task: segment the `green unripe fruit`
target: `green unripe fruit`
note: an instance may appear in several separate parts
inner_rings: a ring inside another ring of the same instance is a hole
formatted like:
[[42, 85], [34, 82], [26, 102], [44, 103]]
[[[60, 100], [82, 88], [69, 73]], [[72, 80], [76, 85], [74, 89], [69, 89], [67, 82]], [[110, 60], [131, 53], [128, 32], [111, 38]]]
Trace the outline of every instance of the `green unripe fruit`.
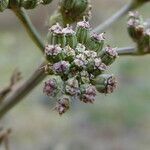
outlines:
[[66, 45], [68, 45], [72, 48], [75, 48], [77, 45], [77, 39], [75, 33], [72, 29], [71, 26], [70, 28], [68, 24], [67, 27], [63, 29], [63, 33], [65, 34], [66, 41]]
[[60, 23], [56, 23], [56, 24], [50, 27], [49, 30], [47, 37], [48, 44], [53, 44], [53, 34], [57, 31], [62, 31], [62, 27], [58, 24]]
[[66, 40], [65, 35], [62, 30], [61, 26], [57, 23], [57, 24], [52, 26], [49, 30], [48, 36], [47, 39], [49, 44], [54, 44], [52, 45], [60, 44], [61, 48], [62, 47], [66, 46]]
[[100, 33], [102, 34], [97, 35], [99, 34], [94, 34], [91, 36], [92, 37], [88, 39], [86, 45], [88, 49], [95, 51], [98, 53], [103, 49], [105, 37], [104, 39], [104, 33]]
[[7, 8], [9, 4], [9, 0], [0, 0], [0, 12], [2, 12]]
[[116, 81], [115, 77], [112, 75], [107, 74], [103, 74], [96, 77], [96, 78], [92, 80], [92, 83], [96, 88], [98, 92], [107, 94], [108, 93], [112, 93], [116, 87], [117, 82]]
[[77, 37], [78, 42], [82, 44], [86, 44], [87, 41], [90, 35], [90, 27], [89, 22], [84, 19], [83, 21], [77, 23], [76, 35]]
[[142, 17], [140, 16], [138, 12], [129, 12], [129, 18], [127, 23], [128, 27], [127, 25], [128, 32], [130, 36], [133, 40], [133, 41], [138, 42], [140, 41], [143, 35], [144, 30], [144, 26]]
[[65, 47], [66, 43], [66, 39], [64, 34], [62, 33], [54, 33], [52, 39], [52, 44], [57, 45], [55, 44], [60, 44], [60, 45], [62, 48]]
[[81, 19], [82, 14], [85, 12], [88, 7], [89, 2], [87, 1], [89, 0], [61, 0], [60, 3], [60, 11], [66, 23], [72, 23], [78, 20], [79, 20], [80, 17]]
[[26, 9], [32, 9], [36, 7], [39, 3], [39, 0], [21, 0], [21, 6], [25, 8]]
[[61, 60], [63, 56], [62, 52], [62, 48], [58, 45], [47, 45], [45, 48], [45, 52], [47, 60], [52, 63], [53, 63], [57, 62]]
[[118, 56], [118, 53], [116, 52], [116, 48], [112, 48], [108, 46], [109, 47], [104, 48], [106, 49], [102, 51], [101, 50], [100, 57], [103, 63], [107, 65], [111, 65], [115, 60]]

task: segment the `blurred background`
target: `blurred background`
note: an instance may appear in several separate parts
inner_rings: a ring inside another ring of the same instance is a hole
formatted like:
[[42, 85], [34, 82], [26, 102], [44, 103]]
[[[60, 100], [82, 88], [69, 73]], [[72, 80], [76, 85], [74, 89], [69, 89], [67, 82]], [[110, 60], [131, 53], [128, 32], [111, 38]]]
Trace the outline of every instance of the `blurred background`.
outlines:
[[[42, 93], [42, 83], [20, 103], [9, 112], [1, 122], [0, 125], [13, 129], [10, 138], [10, 144], [11, 150], [32, 150], [33, 148], [37, 150], [150, 150], [150, 66], [150, 55], [145, 56], [136, 57], [120, 57], [112, 66], [110, 72], [116, 75], [118, 82], [118, 88], [113, 94], [105, 96], [106, 95], [98, 95], [97, 99], [93, 105], [84, 104], [79, 102], [73, 105], [69, 112], [61, 117], [56, 113], [52, 111], [53, 103], [54, 100], [50, 100]], [[0, 88], [6, 86], [14, 69], [17, 68], [22, 72], [24, 79], [28, 78], [33, 71], [42, 61], [44, 59], [41, 53], [28, 36], [24, 29], [11, 11], [7, 10], [3, 13], [0, 13]], [[128, 0], [92, 0], [92, 4], [93, 6], [91, 23], [94, 28], [96, 26], [110, 16], [128, 2]], [[126, 23], [127, 17], [123, 17], [108, 30], [106, 30], [107, 43], [113, 46], [122, 47], [135, 45], [129, 37], [126, 30]], [[58, 1], [54, 1], [53, 3], [45, 7], [41, 6], [34, 10], [28, 12], [30, 15], [34, 24], [42, 36], [44, 41], [48, 30], [47, 21], [54, 10]], [[138, 10], [146, 20], [150, 15], [150, 4], [148, 3]]]

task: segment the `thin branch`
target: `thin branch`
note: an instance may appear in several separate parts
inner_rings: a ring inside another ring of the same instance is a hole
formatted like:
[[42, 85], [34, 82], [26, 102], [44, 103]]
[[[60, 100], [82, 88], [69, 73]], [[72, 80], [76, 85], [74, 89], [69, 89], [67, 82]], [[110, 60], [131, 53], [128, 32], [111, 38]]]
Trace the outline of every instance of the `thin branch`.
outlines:
[[[3, 101], [4, 101], [2, 105], [0, 105], [0, 119], [14, 106], [18, 103], [29, 93], [46, 77], [46, 75], [44, 71], [40, 69], [45, 63], [46, 62], [42, 63], [38, 69], [36, 70], [35, 71], [30, 77], [14, 90], [13, 90], [5, 97]], [[44, 51], [45, 46], [44, 44], [41, 37], [40, 36], [33, 25], [29, 17], [24, 9], [24, 8], [17, 8], [12, 6], [11, 8], [13, 12], [14, 12], [25, 28], [32, 39], [35, 43], [40, 49], [43, 53]]]
[[22, 79], [21, 72], [16, 69], [15, 69], [10, 79], [10, 81], [9, 85], [8, 85], [0, 90], [0, 105], [2, 103], [4, 99], [9, 93], [10, 91], [11, 93], [12, 88], [17, 85], [20, 80]]
[[94, 29], [93, 30], [92, 32], [97, 32], [98, 33], [102, 32], [106, 29], [111, 25], [121, 18], [123, 16], [128, 13], [128, 11], [132, 10], [134, 8], [135, 4], [135, 2], [134, 4], [131, 0], [131, 2], [122, 7], [121, 9], [112, 16], [105, 21], [101, 24], [99, 25]]
[[9, 94], [4, 100], [3, 104], [1, 105], [0, 106], [0, 119], [13, 107], [18, 103], [28, 94], [43, 80], [46, 76], [46, 75], [43, 69], [39, 69], [45, 64], [45, 62], [41, 64], [39, 68], [35, 70], [33, 74], [24, 82], [13, 91], [9, 93]]
[[5, 150], [10, 150], [9, 147], [9, 136], [11, 132], [11, 131], [10, 127], [9, 129], [6, 129], [0, 128], [0, 145], [3, 144], [4, 144]]
[[133, 56], [137, 55], [137, 52], [135, 47], [125, 47], [121, 48], [118, 48], [117, 51], [119, 56], [130, 56], [128, 55], [132, 56], [135, 55]]
[[41, 37], [38, 33], [31, 21], [24, 8], [12, 8], [12, 10], [16, 15], [23, 25], [30, 36], [34, 42], [40, 49], [43, 53], [44, 52], [44, 48], [45, 46]]
[[136, 47], [125, 47], [121, 48], [118, 48], [117, 51], [119, 56], [141, 56], [145, 55], [150, 54], [150, 51], [141, 51], [143, 52], [139, 51]]

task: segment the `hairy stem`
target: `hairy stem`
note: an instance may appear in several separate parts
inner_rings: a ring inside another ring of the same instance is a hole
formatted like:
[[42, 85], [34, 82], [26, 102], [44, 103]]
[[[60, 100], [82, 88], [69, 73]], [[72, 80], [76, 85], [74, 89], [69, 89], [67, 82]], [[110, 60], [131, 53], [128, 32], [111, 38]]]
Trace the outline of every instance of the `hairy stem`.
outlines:
[[133, 2], [131, 2], [129, 3], [124, 6], [117, 12], [112, 16], [105, 21], [101, 24], [97, 26], [97, 27], [93, 29], [93, 32], [101, 33], [102, 32], [106, 29], [111, 25], [121, 18], [123, 16], [129, 12], [127, 11], [129, 11], [135, 8], [135, 3]]
[[21, 22], [22, 24], [25, 28], [29, 35], [37, 46], [38, 46], [41, 51], [44, 52], [44, 46], [45, 48], [43, 41], [41, 37], [38, 33], [31, 21], [24, 8], [12, 8], [12, 10], [16, 15]]

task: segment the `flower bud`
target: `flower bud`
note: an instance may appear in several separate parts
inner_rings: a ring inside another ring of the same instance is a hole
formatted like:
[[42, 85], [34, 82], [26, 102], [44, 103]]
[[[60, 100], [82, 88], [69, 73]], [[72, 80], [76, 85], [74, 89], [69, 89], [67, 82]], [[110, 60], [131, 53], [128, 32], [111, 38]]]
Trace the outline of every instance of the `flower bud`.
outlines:
[[56, 23], [56, 24], [50, 27], [49, 30], [49, 31], [53, 33], [54, 31], [58, 32], [56, 31], [61, 31], [62, 29], [62, 27], [58, 24], [60, 23]]
[[57, 63], [56, 62], [53, 66], [53, 69], [56, 74], [61, 74], [59, 75], [67, 74], [69, 72], [70, 66], [69, 62], [65, 61], [61, 61]]
[[107, 70], [108, 67], [103, 63], [102, 64], [102, 60], [100, 58], [96, 58], [94, 59], [88, 59], [88, 61], [86, 69], [88, 72], [89, 73], [95, 76], [96, 76], [102, 73]]
[[52, 39], [54, 46], [56, 44], [60, 44], [62, 48], [66, 45], [66, 39], [64, 33], [61, 31], [54, 31], [54, 33]]
[[104, 45], [104, 39], [105, 41], [104, 34], [105, 33], [98, 34], [94, 33], [87, 41], [86, 45], [88, 49], [95, 51], [99, 53], [102, 49]]
[[47, 39], [49, 44], [54, 44], [52, 45], [59, 44], [60, 44], [61, 47], [64, 47], [66, 44], [66, 39], [64, 33], [62, 32], [62, 28], [57, 22], [55, 26], [54, 24], [49, 30], [48, 37]]
[[98, 92], [108, 94], [108, 93], [112, 93], [116, 87], [117, 82], [116, 81], [115, 77], [112, 75], [107, 74], [103, 74], [96, 77], [96, 78], [92, 80], [92, 83], [96, 88]]
[[83, 86], [82, 84], [80, 88], [81, 94], [80, 101], [81, 101], [85, 103], [93, 103], [95, 100], [96, 94], [96, 90], [95, 86], [89, 85], [91, 84], [83, 84]]
[[134, 8], [136, 8], [144, 4], [145, 3], [150, 1], [150, 0], [134, 0], [132, 1], [136, 4], [134, 4]]
[[102, 63], [96, 62], [96, 61], [100, 61], [97, 59], [95, 59], [95, 68], [94, 68], [93, 72], [90, 72], [95, 76], [100, 75], [101, 74], [109, 68], [105, 65], [105, 64], [101, 62]]
[[75, 56], [75, 52], [74, 49], [73, 49], [68, 45], [64, 47], [63, 50], [65, 56], [64, 57], [65, 60], [71, 62], [73, 61]]
[[130, 18], [135, 19], [139, 20], [140, 18], [140, 13], [139, 15], [138, 11], [129, 11], [128, 16], [129, 14], [129, 19], [132, 19]]
[[6, 8], [7, 10], [7, 8], [9, 4], [9, 0], [0, 0], [0, 12], [3, 12]]
[[58, 76], [50, 76], [50, 79], [49, 80], [44, 82], [43, 92], [48, 96], [54, 97], [58, 95], [62, 90], [62, 87], [63, 83], [60, 77]]
[[86, 43], [88, 38], [89, 38], [90, 32], [90, 26], [89, 22], [85, 20], [85, 17], [84, 20], [80, 22], [77, 23], [77, 27], [76, 32], [77, 39], [79, 43], [84, 44]]
[[31, 9], [35, 8], [39, 3], [40, 5], [40, 0], [21, 0], [21, 6], [25, 8], [26, 9]]
[[80, 67], [78, 68], [82, 68], [86, 67], [87, 61], [84, 55], [82, 54], [80, 54], [75, 57], [74, 62], [75, 66]]
[[145, 44], [145, 46], [149, 47], [149, 51], [150, 49], [150, 29], [147, 29], [144, 34], [143, 39], [143, 40]]
[[54, 110], [56, 110], [59, 114], [60, 115], [64, 114], [69, 108], [70, 106], [70, 100], [71, 102], [70, 96], [64, 95], [58, 100], [58, 102], [57, 102], [55, 107]]
[[141, 16], [137, 13], [139, 12], [129, 12], [129, 19], [127, 25], [128, 23], [128, 32], [131, 38], [136, 42], [140, 41], [140, 40], [142, 36], [144, 31], [144, 27], [143, 22]]
[[52, 2], [52, 0], [42, 0], [42, 4], [45, 5], [46, 5]]
[[83, 17], [83, 13], [87, 11], [86, 10], [89, 8], [89, 4], [88, 0], [61, 0], [60, 5], [59, 3], [60, 7], [60, 11], [63, 17], [64, 21], [67, 25], [68, 22], [70, 24], [78, 20], [82, 17]]
[[53, 35], [55, 30], [62, 31], [62, 27], [58, 24], [60, 23], [56, 23], [56, 24], [50, 27], [49, 30], [47, 37], [48, 44], [53, 44]]
[[97, 53], [93, 51], [90, 51], [86, 50], [82, 53], [85, 55], [87, 59], [92, 59], [93, 61], [96, 57], [97, 59]]
[[115, 60], [118, 56], [118, 53], [116, 52], [116, 48], [112, 48], [109, 46], [108, 46], [104, 49], [106, 50], [104, 50], [100, 53], [100, 57], [103, 63], [107, 65], [111, 65]]
[[141, 54], [150, 53], [150, 29], [147, 29], [143, 34], [143, 36], [140, 42], [138, 42], [138, 49]]
[[88, 72], [84, 70], [85, 71], [81, 71], [80, 74], [80, 80], [83, 84], [88, 83], [90, 83], [90, 76]]
[[79, 92], [79, 85], [78, 80], [74, 77], [75, 78], [71, 78], [66, 81], [66, 85], [65, 89], [67, 94], [72, 95], [70, 96], [77, 95]]
[[48, 61], [49, 60], [51, 62], [57, 62], [61, 60], [62, 56], [62, 48], [58, 45], [47, 45], [45, 48], [45, 53]]
[[72, 48], [75, 48], [77, 44], [77, 39], [75, 33], [72, 29], [72, 26], [71, 28], [68, 24], [67, 27], [62, 30], [64, 31], [61, 31], [65, 34], [66, 40], [66, 45], [68, 45]]

